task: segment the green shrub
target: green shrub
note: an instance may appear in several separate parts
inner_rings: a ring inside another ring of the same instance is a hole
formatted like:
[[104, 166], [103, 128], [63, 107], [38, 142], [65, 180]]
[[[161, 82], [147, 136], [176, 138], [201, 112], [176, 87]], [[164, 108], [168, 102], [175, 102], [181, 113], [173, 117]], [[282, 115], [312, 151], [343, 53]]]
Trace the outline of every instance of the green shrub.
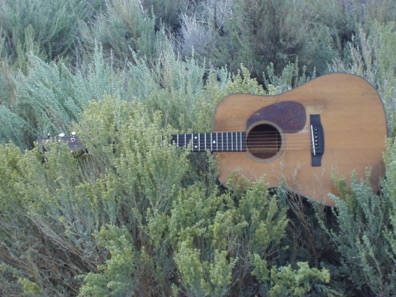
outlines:
[[65, 63], [57, 62], [48, 63], [36, 56], [30, 54], [27, 65], [28, 75], [20, 71], [12, 76], [15, 97], [15, 101], [0, 107], [2, 126], [0, 126], [0, 140], [4, 143], [12, 141], [22, 148], [31, 148], [33, 143], [37, 138], [69, 131], [71, 123], [79, 121], [84, 106], [94, 99], [101, 100], [105, 94], [122, 97], [129, 101], [126, 81], [126, 76], [115, 71], [104, 60], [102, 49], [98, 46], [95, 50], [94, 55], [91, 60], [86, 62], [86, 67], [77, 72], [72, 72]]
[[395, 198], [386, 191], [380, 195], [373, 193], [368, 181], [359, 181], [353, 178], [350, 187], [342, 180], [336, 181], [341, 192], [339, 197], [334, 197], [336, 207], [333, 211], [336, 221], [335, 225], [330, 227], [324, 227], [330, 236], [334, 247], [339, 254], [340, 258], [340, 266], [333, 272], [333, 276], [338, 279], [348, 279], [354, 286], [349, 286], [344, 283], [344, 290], [351, 295], [357, 294], [367, 296], [391, 296], [395, 290], [393, 283], [394, 265], [391, 254], [389, 254], [389, 243], [384, 235], [390, 223], [390, 217], [392, 216], [391, 201]]
[[166, 0], [164, 1], [146, 0], [141, 1], [142, 8], [152, 12], [156, 16], [157, 22], [156, 21], [158, 29], [163, 26], [172, 32], [176, 32], [180, 25], [180, 15], [185, 12], [190, 2], [186, 0]]
[[152, 13], [151, 7], [146, 9], [142, 6], [141, 1], [135, 0], [113, 0], [111, 1], [106, 1], [106, 10], [101, 11], [93, 23], [85, 23], [81, 25], [81, 33], [82, 39], [88, 53], [92, 53], [97, 42], [102, 45], [107, 58], [112, 62], [115, 67], [123, 68], [126, 62], [133, 60], [133, 53], [135, 53], [140, 57], [144, 57], [149, 60], [157, 56], [157, 51], [165, 39], [163, 30], [156, 30], [156, 18]]
[[301, 262], [297, 264], [299, 269], [293, 269], [289, 266], [277, 269], [273, 268], [272, 271], [274, 285], [269, 292], [269, 296], [306, 296], [312, 292], [313, 288], [317, 286], [319, 287], [317, 293], [327, 293], [326, 296], [334, 296], [330, 291], [325, 288], [322, 289], [323, 285], [322, 282], [326, 284], [330, 282], [330, 273], [326, 270], [313, 269], [309, 267], [308, 263]]
[[97, 297], [102, 296], [125, 296], [132, 295], [135, 286], [133, 279], [133, 275], [135, 271], [135, 265], [133, 241], [128, 231], [124, 228], [122, 229], [115, 226], [101, 227], [101, 229], [97, 236], [98, 246], [106, 250], [111, 256], [105, 263], [98, 266], [99, 273], [89, 273], [84, 279], [84, 285], [81, 287], [79, 296], [93, 296]]
[[342, 49], [342, 43], [349, 38], [354, 28], [354, 24], [346, 22], [340, 5], [333, 3], [313, 1], [274, 1], [270, 0], [262, 1], [241, 0], [237, 1], [207, 1], [208, 5], [197, 6], [196, 13], [190, 13], [183, 18], [179, 48], [183, 54], [188, 56], [192, 54], [195, 58], [205, 59], [209, 57], [212, 64], [219, 66], [227, 65], [233, 73], [239, 68], [240, 64], [244, 64], [261, 83], [267, 67], [272, 62], [277, 76], [287, 64], [299, 60], [301, 64], [307, 67], [306, 71], [312, 76], [316, 68], [319, 73], [325, 72], [327, 68], [327, 63], [337, 56], [337, 50]]
[[74, 0], [65, 2], [51, 1], [23, 0], [11, 1], [3, 0], [1, 4], [2, 7], [0, 19], [0, 26], [2, 29], [2, 35], [5, 39], [5, 44], [8, 57], [14, 61], [18, 61], [20, 67], [27, 54], [34, 54], [39, 55], [47, 61], [62, 59], [74, 59], [73, 55], [78, 45], [78, 34], [79, 22], [83, 20], [87, 20], [90, 16], [87, 2]]

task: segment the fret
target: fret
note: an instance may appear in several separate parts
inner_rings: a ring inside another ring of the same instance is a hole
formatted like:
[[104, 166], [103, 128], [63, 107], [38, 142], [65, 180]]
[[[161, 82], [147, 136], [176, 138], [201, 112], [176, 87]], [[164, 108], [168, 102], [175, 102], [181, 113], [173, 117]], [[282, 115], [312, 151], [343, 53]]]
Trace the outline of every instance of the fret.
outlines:
[[216, 151], [218, 151], [218, 133], [216, 133]]
[[213, 133], [210, 133], [210, 151], [213, 151]]
[[231, 151], [233, 151], [233, 132], [230, 132], [231, 144]]
[[206, 140], [207, 136], [206, 138], [207, 134], [206, 132], [204, 135], [204, 150], [206, 151], [207, 147], [207, 143]]
[[242, 132], [239, 132], [240, 136], [240, 151], [243, 151], [243, 147], [242, 136]]

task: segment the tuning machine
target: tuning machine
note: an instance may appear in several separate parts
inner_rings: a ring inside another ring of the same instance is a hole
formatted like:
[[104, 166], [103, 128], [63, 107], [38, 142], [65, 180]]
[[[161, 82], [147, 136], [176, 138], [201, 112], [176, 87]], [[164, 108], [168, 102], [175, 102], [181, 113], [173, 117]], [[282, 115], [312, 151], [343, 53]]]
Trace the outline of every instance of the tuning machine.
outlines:
[[44, 144], [53, 143], [59, 143], [57, 144], [65, 143], [68, 145], [72, 153], [82, 152], [85, 153], [87, 152], [81, 141], [77, 135], [74, 131], [69, 134], [71, 135], [67, 137], [65, 133], [59, 133], [56, 137], [51, 137], [49, 133], [46, 138], [38, 138], [37, 141], [40, 147], [40, 151], [43, 152], [47, 150], [47, 149]]

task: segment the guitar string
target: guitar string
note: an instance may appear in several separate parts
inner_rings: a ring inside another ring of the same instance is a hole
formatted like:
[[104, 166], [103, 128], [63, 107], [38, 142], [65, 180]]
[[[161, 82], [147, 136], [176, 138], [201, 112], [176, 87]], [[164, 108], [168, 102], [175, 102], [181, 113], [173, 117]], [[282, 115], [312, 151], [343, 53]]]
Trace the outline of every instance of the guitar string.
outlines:
[[[256, 147], [259, 148], [269, 148], [274, 147], [272, 148], [282, 147], [281, 141], [274, 142], [262, 141], [248, 142], [244, 141], [242, 142], [236, 142], [225, 144], [227, 143], [221, 144], [226, 148], [230, 148], [231, 146], [236, 148], [241, 146], [246, 147], [246, 146], [250, 148]], [[288, 141], [287, 143], [287, 147], [290, 148], [304, 148], [312, 143], [309, 141]], [[206, 148], [210, 148], [210, 145], [199, 144], [193, 144], [195, 148], [196, 147], [202, 149]], [[182, 147], [186, 146], [185, 144], [181, 144], [180, 147]], [[216, 145], [212, 145], [212, 147], [214, 146]]]
[[[205, 150], [211, 148], [212, 151], [241, 151], [241, 149], [246, 150], [259, 152], [262, 151], [279, 151], [282, 146], [283, 139], [280, 137], [280, 133], [276, 131], [253, 131], [248, 134], [248, 138], [246, 138], [246, 132], [231, 132], [220, 132], [185, 134], [178, 134], [187, 137], [179, 146], [186, 146], [184, 142], [190, 143], [191, 141], [194, 146], [193, 150]], [[311, 147], [311, 139], [308, 140], [288, 141], [287, 149], [306, 149]], [[213, 140], [213, 135], [219, 135], [222, 148], [214, 147], [217, 144], [206, 143], [210, 135]], [[199, 140], [192, 138], [194, 137], [199, 137]], [[236, 137], [232, 141], [230, 137]], [[227, 140], [223, 139], [228, 136]], [[242, 138], [237, 139], [243, 135]], [[203, 139], [200, 138], [204, 135]]]
[[[229, 143], [229, 145], [225, 145], [223, 148], [219, 147], [218, 149], [217, 148], [212, 146], [212, 150], [225, 150], [225, 151], [234, 150], [240, 150], [241, 145], [243, 149], [246, 149], [246, 147], [250, 150], [254, 149], [257, 150], [267, 150], [265, 149], [271, 150], [278, 149], [282, 148], [282, 145], [277, 143], [268, 143], [264, 142], [262, 143], [258, 142], [254, 144], [249, 144], [245, 142], [241, 142], [243, 143], [234, 143], [232, 147]], [[301, 142], [299, 143], [293, 143], [286, 145], [287, 149], [304, 149], [312, 147], [310, 142]], [[199, 146], [194, 146], [193, 150], [194, 149], [198, 149], [201, 150], [210, 149], [210, 146], [201, 145]]]
[[[257, 132], [253, 133], [250, 133], [248, 138], [246, 135], [243, 135], [242, 140], [244, 141], [247, 139], [272, 139], [268, 137], [272, 137], [276, 139], [282, 139], [279, 133], [274, 133], [270, 132], [262, 133]], [[235, 134], [232, 136], [237, 138], [234, 138], [233, 140], [234, 142], [238, 141], [239, 142], [241, 138], [240, 138], [239, 134], [236, 137]], [[194, 141], [199, 141], [196, 139], [192, 139], [191, 136], [188, 135], [189, 138], [186, 139], [187, 142]], [[226, 136], [222, 136], [220, 139], [224, 142], [227, 140], [223, 139], [227, 137]], [[202, 137], [204, 138], [200, 139], [201, 142], [205, 140], [205, 137]], [[209, 140], [210, 138], [211, 137], [206, 137], [206, 140]], [[230, 142], [230, 139], [228, 139], [228, 142]]]

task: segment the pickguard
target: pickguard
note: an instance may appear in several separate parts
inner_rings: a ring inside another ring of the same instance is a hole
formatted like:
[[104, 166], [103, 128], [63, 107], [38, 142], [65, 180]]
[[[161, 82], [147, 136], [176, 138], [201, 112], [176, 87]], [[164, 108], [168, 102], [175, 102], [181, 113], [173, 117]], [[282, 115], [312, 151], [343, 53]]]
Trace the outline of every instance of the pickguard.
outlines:
[[266, 122], [270, 122], [275, 124], [285, 133], [297, 133], [302, 130], [305, 126], [306, 122], [306, 112], [305, 108], [301, 103], [293, 101], [282, 101], [284, 102], [275, 103], [262, 108], [256, 111], [248, 118], [247, 123], [247, 129], [256, 123], [265, 121]]

